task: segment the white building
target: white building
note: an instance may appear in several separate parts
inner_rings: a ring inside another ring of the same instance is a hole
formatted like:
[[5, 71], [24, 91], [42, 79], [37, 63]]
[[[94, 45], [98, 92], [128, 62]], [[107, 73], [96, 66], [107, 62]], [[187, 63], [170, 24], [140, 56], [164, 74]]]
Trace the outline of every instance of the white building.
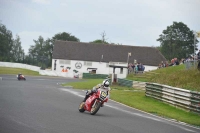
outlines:
[[73, 77], [80, 76], [84, 73], [88, 73], [105, 74], [109, 75], [115, 73], [118, 78], [126, 78], [128, 71], [127, 69], [128, 63], [132, 63], [136, 60], [142, 63], [145, 67], [145, 71], [154, 70], [152, 69], [157, 69], [159, 63], [166, 60], [165, 58], [156, 48], [152, 47], [127, 46], [123, 45], [96, 44], [88, 43], [77, 42], [65, 41], [55, 41], [53, 53], [52, 64], [52, 71], [60, 72], [65, 77]]

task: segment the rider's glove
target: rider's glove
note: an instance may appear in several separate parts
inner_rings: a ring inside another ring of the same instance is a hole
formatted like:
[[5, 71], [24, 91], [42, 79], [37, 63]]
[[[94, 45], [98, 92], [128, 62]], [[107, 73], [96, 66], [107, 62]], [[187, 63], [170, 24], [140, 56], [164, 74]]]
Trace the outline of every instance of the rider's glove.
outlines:
[[95, 93], [97, 92], [97, 89], [93, 89], [92, 92]]
[[89, 95], [91, 92], [91, 90], [87, 90], [86, 93], [86, 95]]

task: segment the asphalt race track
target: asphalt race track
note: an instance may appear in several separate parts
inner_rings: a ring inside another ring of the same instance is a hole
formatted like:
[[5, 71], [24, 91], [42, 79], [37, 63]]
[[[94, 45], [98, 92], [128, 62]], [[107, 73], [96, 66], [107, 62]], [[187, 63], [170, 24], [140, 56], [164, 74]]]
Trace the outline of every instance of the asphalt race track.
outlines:
[[36, 77], [30, 76], [26, 76], [27, 81], [18, 81], [15, 75], [0, 75], [3, 78], [0, 81], [0, 133], [200, 133], [200, 129], [187, 125], [186, 124], [160, 118], [128, 107], [118, 103], [110, 100], [107, 104], [98, 111], [96, 115], [92, 116], [88, 112], [80, 113], [78, 110], [79, 103], [81, 102], [85, 93], [85, 91], [62, 87], [59, 84], [67, 82], [75, 82], [79, 79], [75, 79], [56, 77], [50, 77], [40, 76]]

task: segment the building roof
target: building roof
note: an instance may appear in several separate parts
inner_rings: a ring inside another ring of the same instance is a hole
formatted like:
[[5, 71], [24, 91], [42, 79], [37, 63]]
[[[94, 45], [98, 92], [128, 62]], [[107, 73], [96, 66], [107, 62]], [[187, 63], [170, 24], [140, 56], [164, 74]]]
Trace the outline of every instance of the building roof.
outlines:
[[135, 59], [136, 60], [141, 63], [145, 65], [156, 66], [162, 61], [166, 61], [166, 58], [161, 54], [159, 50], [154, 47], [133, 46], [123, 45], [100, 44], [86, 43], [79, 42], [65, 41], [58, 41], [58, 40], [54, 42], [53, 59], [77, 60], [89, 61], [100, 62], [105, 62], [109, 63], [110, 62], [127, 62], [128, 53], [131, 53], [131, 56], [129, 56], [129, 63], [133, 63]]

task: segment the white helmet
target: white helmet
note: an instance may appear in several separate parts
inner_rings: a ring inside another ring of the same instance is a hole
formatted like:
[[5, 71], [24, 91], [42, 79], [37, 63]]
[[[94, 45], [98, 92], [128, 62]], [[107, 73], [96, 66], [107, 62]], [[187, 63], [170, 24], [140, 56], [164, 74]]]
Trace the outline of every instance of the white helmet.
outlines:
[[104, 80], [102, 83], [103, 88], [108, 88], [109, 86], [109, 80]]

